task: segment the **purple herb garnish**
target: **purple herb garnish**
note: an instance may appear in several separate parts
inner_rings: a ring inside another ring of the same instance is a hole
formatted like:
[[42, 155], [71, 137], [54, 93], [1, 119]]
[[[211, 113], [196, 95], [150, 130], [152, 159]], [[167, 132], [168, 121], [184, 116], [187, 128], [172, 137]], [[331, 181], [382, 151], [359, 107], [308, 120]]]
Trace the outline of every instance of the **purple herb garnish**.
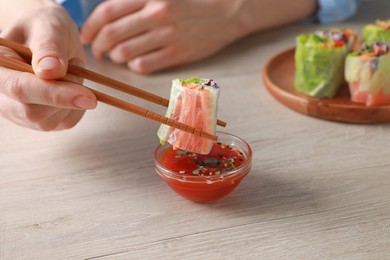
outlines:
[[214, 80], [210, 79], [208, 81], [201, 84], [203, 86], [201, 87], [206, 87], [206, 86], [208, 87], [219, 88], [218, 82], [217, 84]]

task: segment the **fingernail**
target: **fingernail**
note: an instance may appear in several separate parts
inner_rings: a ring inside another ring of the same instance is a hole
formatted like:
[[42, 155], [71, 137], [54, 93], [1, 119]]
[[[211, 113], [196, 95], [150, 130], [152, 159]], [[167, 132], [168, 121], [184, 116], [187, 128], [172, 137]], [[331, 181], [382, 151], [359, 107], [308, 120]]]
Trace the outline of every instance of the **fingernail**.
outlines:
[[78, 96], [73, 100], [73, 104], [79, 108], [84, 109], [92, 109], [96, 107], [95, 102], [94, 102], [90, 99], [86, 97], [82, 96]]
[[130, 70], [140, 73], [144, 73], [143, 68], [142, 69], [141, 64], [138, 59], [133, 60], [128, 62], [128, 66], [130, 69]]
[[39, 61], [38, 66], [40, 69], [45, 70], [54, 70], [61, 69], [61, 63], [58, 58], [52, 57], [46, 57]]

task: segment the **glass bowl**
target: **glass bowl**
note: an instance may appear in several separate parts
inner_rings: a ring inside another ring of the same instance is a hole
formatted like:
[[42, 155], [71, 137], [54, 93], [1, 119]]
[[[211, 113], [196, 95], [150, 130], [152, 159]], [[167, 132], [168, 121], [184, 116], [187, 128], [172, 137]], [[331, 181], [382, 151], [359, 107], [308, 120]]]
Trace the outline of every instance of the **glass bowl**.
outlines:
[[154, 153], [155, 168], [158, 175], [168, 184], [170, 188], [178, 194], [187, 199], [196, 202], [211, 202], [223, 198], [234, 190], [245, 176], [250, 172], [252, 165], [252, 152], [251, 148], [247, 142], [240, 138], [231, 134], [223, 132], [217, 132], [218, 138], [219, 138], [218, 142], [239, 150], [245, 158], [244, 162], [236, 168], [220, 174], [208, 176], [184, 175], [166, 168], [161, 161], [162, 156], [167, 149], [171, 148], [171, 144], [158, 145]]

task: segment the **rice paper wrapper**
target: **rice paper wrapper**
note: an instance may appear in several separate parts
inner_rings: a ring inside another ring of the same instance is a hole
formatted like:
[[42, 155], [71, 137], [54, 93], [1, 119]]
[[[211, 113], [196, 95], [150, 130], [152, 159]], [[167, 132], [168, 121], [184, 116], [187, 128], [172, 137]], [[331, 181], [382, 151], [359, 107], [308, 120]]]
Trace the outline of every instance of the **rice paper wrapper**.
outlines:
[[346, 45], [339, 47], [325, 47], [322, 42], [319, 41], [317, 36], [312, 34], [300, 35], [297, 39], [297, 46], [295, 52], [295, 72], [294, 87], [299, 92], [314, 97], [327, 97], [329, 98], [335, 96], [340, 86], [344, 81], [344, 70], [345, 60], [348, 50]]

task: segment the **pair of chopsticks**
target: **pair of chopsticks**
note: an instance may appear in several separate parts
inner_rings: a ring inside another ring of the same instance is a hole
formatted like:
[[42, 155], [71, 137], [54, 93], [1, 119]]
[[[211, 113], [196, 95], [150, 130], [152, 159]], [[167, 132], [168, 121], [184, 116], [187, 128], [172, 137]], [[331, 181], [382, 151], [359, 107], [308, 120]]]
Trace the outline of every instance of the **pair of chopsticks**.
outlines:
[[[98, 101], [112, 106], [167, 125], [217, 142], [218, 137], [214, 135], [195, 128], [158, 114], [151, 111], [100, 92], [83, 85], [94, 93]], [[72, 74], [100, 84], [126, 93], [140, 98], [163, 106], [168, 107], [169, 102], [170, 101], [159, 96], [124, 83], [97, 73], [76, 65], [69, 64], [68, 70], [68, 74]], [[7, 68], [24, 72], [34, 73], [31, 65], [3, 55], [0, 55], [0, 66], [7, 67]], [[24, 58], [31, 61], [32, 53], [30, 49], [18, 43], [1, 38], [0, 39], [0, 45], [12, 49]], [[61, 80], [80, 84], [70, 79], [68, 75], [59, 80]], [[224, 127], [226, 123], [220, 120], [217, 120], [217, 124]]]

